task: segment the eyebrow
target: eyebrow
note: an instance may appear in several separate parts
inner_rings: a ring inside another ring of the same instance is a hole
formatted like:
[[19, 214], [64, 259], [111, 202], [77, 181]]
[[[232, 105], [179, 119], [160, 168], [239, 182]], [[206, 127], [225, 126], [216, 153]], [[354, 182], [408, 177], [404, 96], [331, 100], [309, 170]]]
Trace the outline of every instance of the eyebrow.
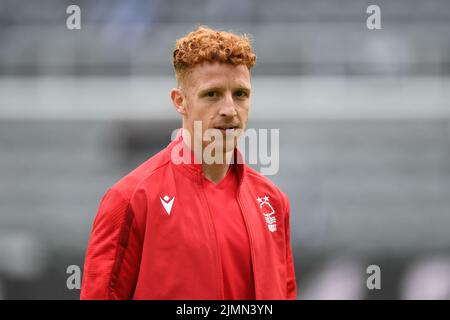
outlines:
[[248, 93], [252, 92], [251, 91], [251, 88], [246, 86], [240, 86], [235, 89], [246, 91]]
[[[210, 91], [218, 91], [223, 92], [225, 88], [217, 86], [211, 86], [213, 87], [208, 87], [200, 90], [199, 93], [199, 95], [201, 95], [205, 94]], [[244, 85], [240, 85], [237, 87], [233, 89], [236, 90], [242, 90], [247, 92], [248, 93], [252, 92], [251, 91], [251, 88]]]
[[199, 92], [199, 95], [201, 95], [205, 94], [210, 91], [223, 91], [225, 90], [221, 87], [217, 87], [211, 86], [213, 87], [207, 87], [203, 89], [202, 88]]

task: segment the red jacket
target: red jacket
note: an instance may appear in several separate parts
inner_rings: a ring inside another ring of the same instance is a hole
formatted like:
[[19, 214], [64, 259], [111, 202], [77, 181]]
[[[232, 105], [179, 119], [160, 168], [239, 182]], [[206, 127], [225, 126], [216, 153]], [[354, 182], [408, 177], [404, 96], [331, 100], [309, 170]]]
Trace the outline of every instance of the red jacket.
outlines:
[[[163, 150], [145, 162], [118, 182], [107, 191], [101, 202], [94, 223], [86, 255], [80, 299], [223, 299], [223, 287], [220, 255], [214, 227], [206, 201], [201, 178], [202, 173], [201, 166], [193, 164], [174, 164], [171, 160], [172, 148], [182, 142], [180, 134], [178, 139], [174, 140]], [[290, 244], [289, 201], [286, 195], [265, 177], [244, 164], [238, 164], [239, 187], [238, 200], [249, 236], [256, 299], [296, 299], [296, 285], [292, 253]]]

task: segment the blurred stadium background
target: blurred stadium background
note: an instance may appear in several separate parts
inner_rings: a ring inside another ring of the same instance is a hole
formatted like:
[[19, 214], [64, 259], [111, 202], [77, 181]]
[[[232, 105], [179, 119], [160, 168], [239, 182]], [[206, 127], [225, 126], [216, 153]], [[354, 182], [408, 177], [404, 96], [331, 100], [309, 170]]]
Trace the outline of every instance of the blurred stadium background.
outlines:
[[[66, 288], [66, 268], [70, 265], [82, 265], [91, 227], [101, 197], [109, 186], [168, 143], [173, 129], [180, 127], [180, 119], [171, 106], [168, 93], [174, 84], [171, 57], [174, 41], [200, 24], [252, 35], [258, 62], [253, 74], [254, 95], [249, 127], [280, 129], [280, 171], [272, 178], [291, 198], [292, 243], [295, 257], [299, 299], [450, 299], [450, 2], [446, 0], [398, 0], [394, 1], [324, 0], [228, 0], [132, 0], [124, 1], [0, 0], [0, 299], [78, 299], [79, 291]], [[67, 30], [66, 9], [71, 3], [81, 6], [81, 30]], [[368, 30], [366, 9], [372, 3], [381, 7], [382, 30]], [[366, 269], [371, 263], [381, 267], [381, 290], [367, 290]]]

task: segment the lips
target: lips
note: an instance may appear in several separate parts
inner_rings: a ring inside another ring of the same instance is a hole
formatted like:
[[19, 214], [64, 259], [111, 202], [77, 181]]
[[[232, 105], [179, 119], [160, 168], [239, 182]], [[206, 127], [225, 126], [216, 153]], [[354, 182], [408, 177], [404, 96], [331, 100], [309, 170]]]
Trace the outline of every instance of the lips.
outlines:
[[222, 130], [223, 131], [230, 130], [239, 129], [239, 126], [233, 126], [225, 125], [223, 126], [215, 126], [214, 129]]

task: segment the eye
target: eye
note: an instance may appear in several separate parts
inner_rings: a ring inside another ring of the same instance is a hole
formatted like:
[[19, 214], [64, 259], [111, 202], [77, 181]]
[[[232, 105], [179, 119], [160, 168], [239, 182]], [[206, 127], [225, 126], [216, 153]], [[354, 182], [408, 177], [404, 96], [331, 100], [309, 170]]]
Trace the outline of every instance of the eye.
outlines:
[[208, 91], [206, 94], [206, 96], [210, 98], [217, 97], [217, 92], [215, 91]]
[[242, 98], [243, 97], [247, 97], [248, 95], [248, 93], [244, 90], [238, 90], [236, 91], [235, 92], [235, 96]]

